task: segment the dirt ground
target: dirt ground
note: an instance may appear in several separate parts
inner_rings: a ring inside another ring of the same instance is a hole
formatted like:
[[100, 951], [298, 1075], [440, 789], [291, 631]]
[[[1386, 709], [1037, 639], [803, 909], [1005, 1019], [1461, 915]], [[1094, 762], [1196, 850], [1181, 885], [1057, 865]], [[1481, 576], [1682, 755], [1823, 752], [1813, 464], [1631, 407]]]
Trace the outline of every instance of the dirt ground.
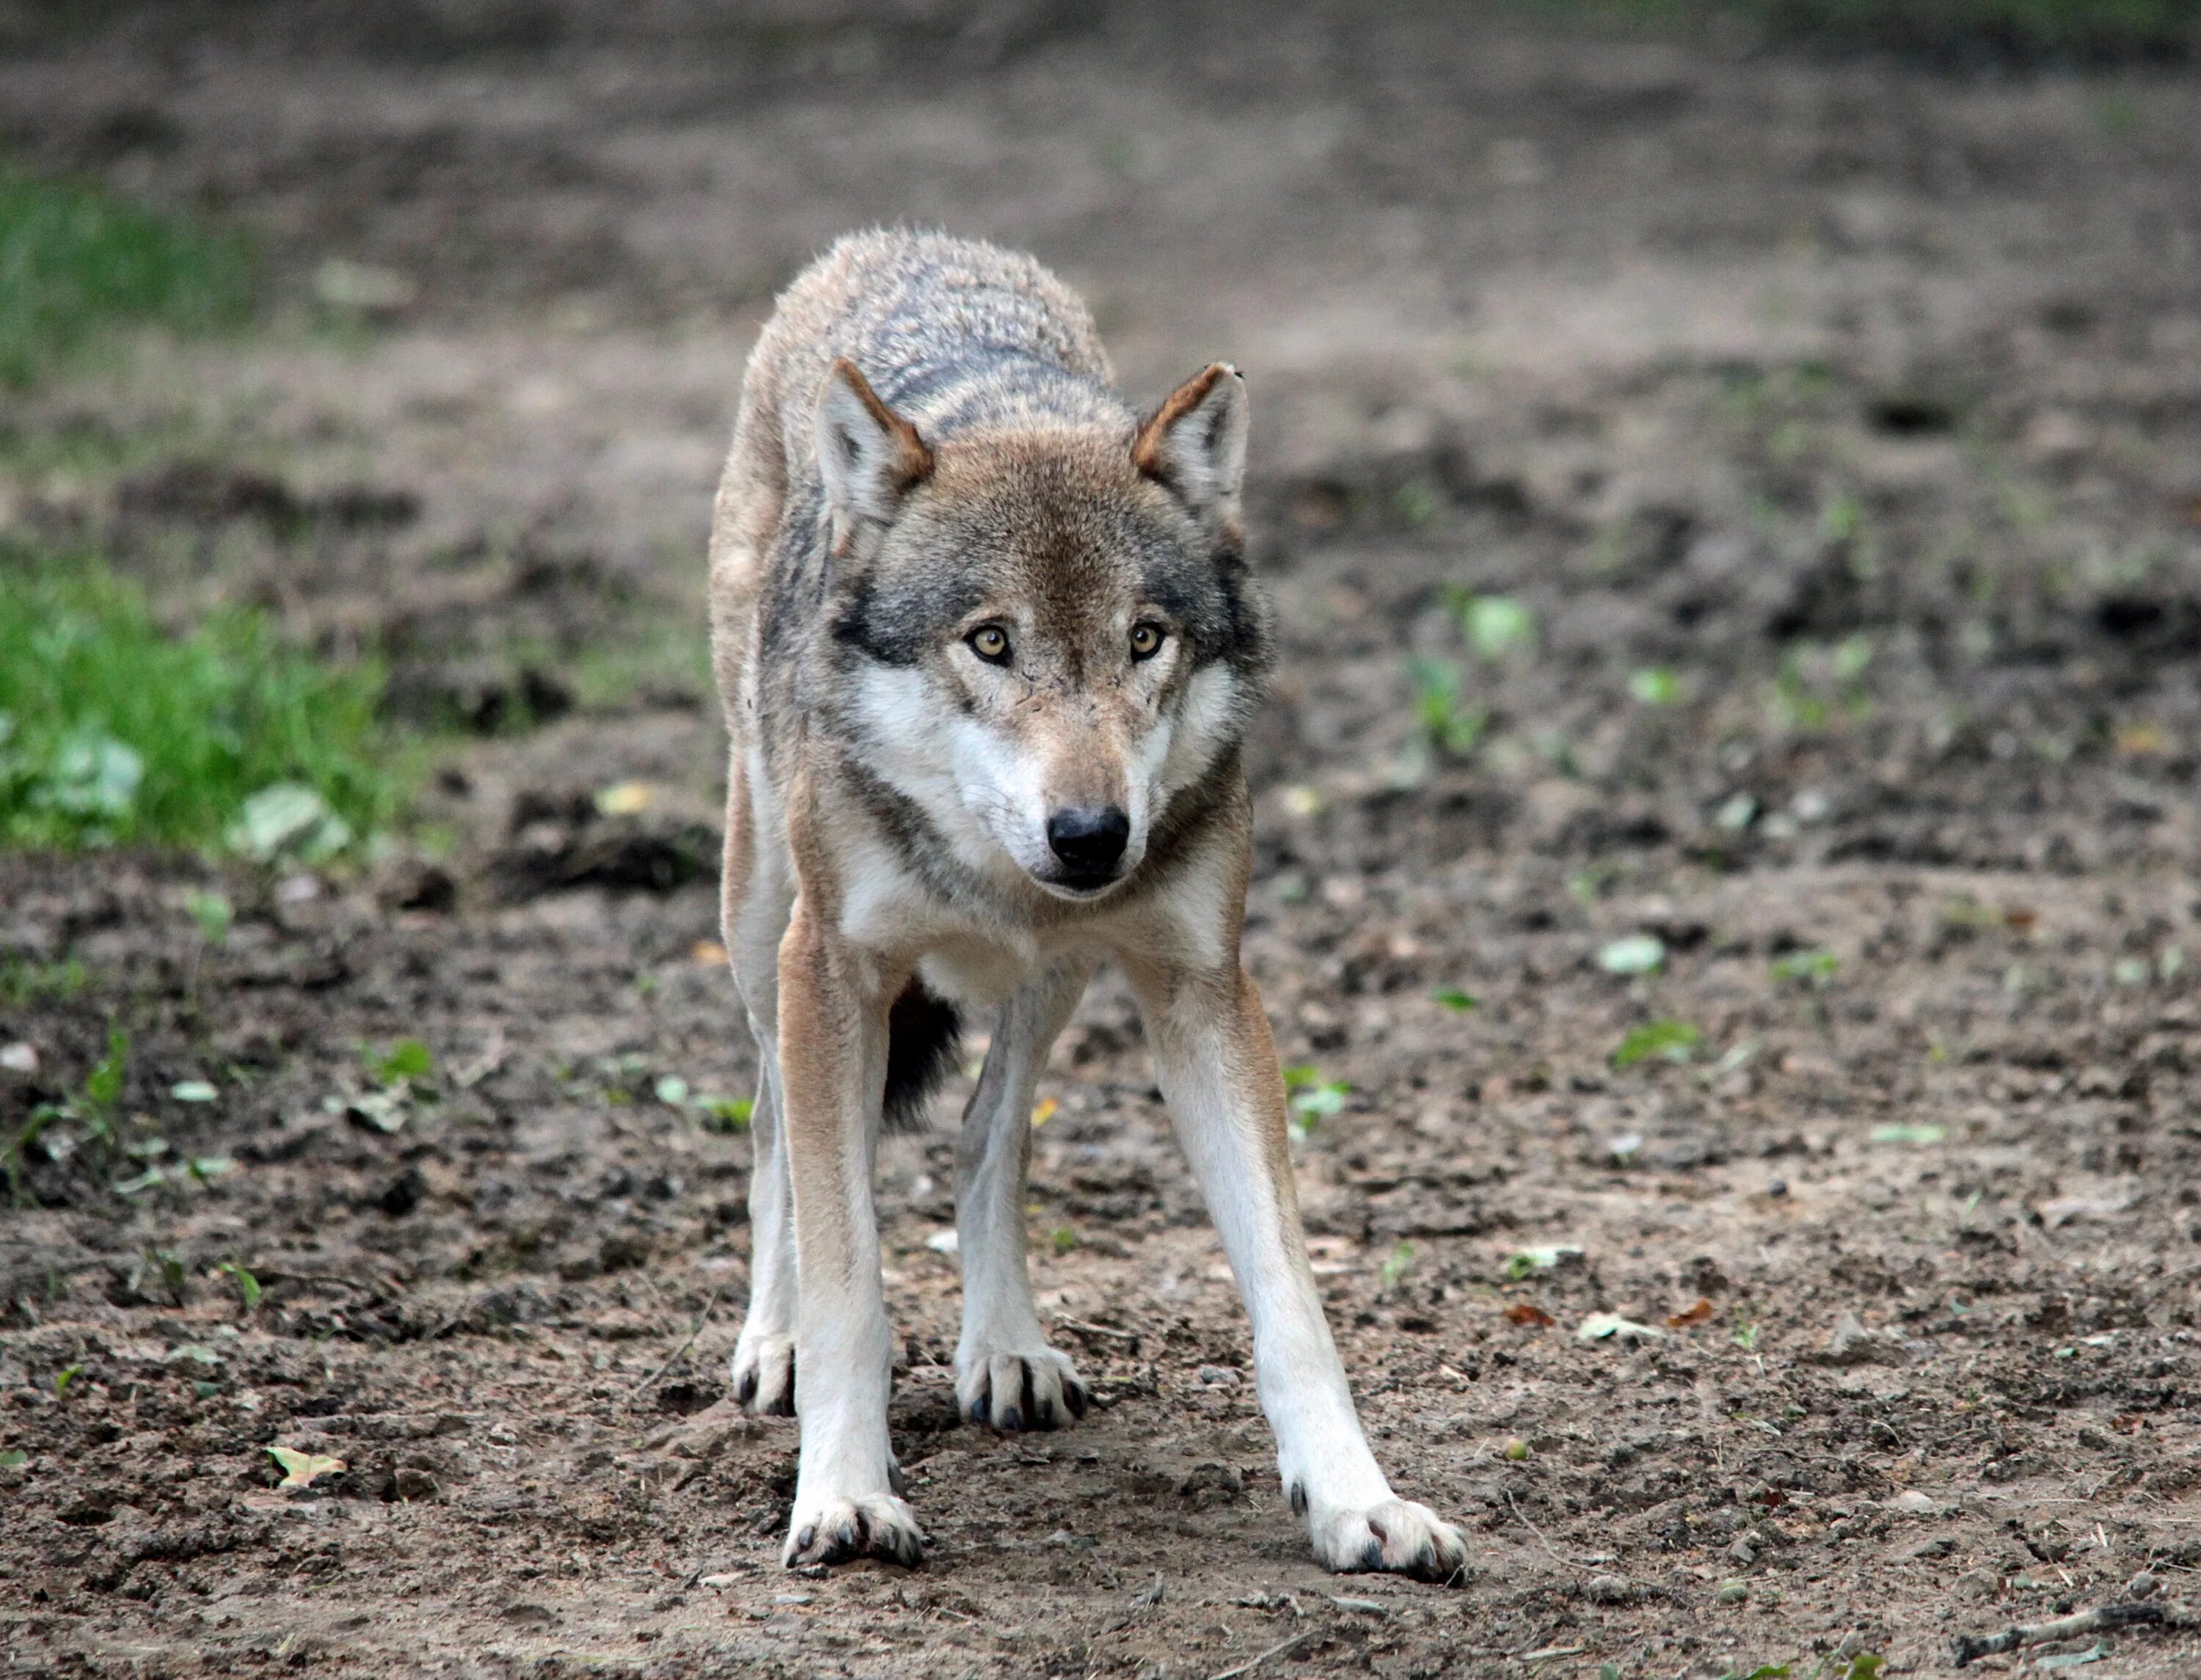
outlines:
[[[1629, 1677], [1951, 1671], [1955, 1637], [2140, 1595], [2187, 1600], [2201, 1552], [2195, 1313], [2201, 1308], [2201, 895], [2192, 881], [2201, 700], [2201, 78], [2167, 71], [1972, 75], [1778, 56], [1736, 36], [1611, 38], [1441, 10], [1213, 10], [529, 5], [13, 9], [0, 109], [18, 154], [251, 226], [274, 276], [269, 326], [242, 343], [150, 344], [8, 408], [0, 518], [107, 548], [180, 614], [217, 598], [267, 602], [302, 636], [387, 649], [399, 710], [478, 728], [428, 779], [407, 848], [362, 870], [264, 873], [160, 855], [0, 859], [0, 1121], [79, 1090], [115, 1023], [132, 1035], [120, 1109], [169, 1181], [121, 1193], [51, 1133], [1, 1220], [0, 1636], [7, 1672], [1217, 1677], [1226, 1673]], [[746, 348], [775, 287], [841, 229], [899, 218], [1029, 246], [1087, 291], [1136, 392], [1224, 355], [1247, 369], [1255, 406], [1256, 557], [1279, 602], [1285, 657], [1253, 759], [1261, 833], [1247, 946], [1287, 1061], [1350, 1086], [1295, 1147], [1319, 1273], [1371, 1436], [1397, 1486], [1464, 1523], [1474, 1570], [1456, 1589], [1319, 1572], [1282, 1502], [1234, 1290], [1159, 1107], [1127, 996], [1104, 979], [1055, 1053], [1030, 1199], [1040, 1301], [1102, 1404], [1069, 1431], [999, 1438], [955, 1420], [951, 1091], [933, 1135], [888, 1147], [879, 1190], [900, 1361], [892, 1428], [931, 1548], [923, 1570], [780, 1571], [795, 1430], [730, 1410], [725, 1372], [747, 1280], [746, 1148], [694, 1099], [747, 1094], [752, 1064], [713, 939], [717, 731], [698, 659], [701, 536]], [[1471, 756], [1423, 746], [1408, 657], [1451, 661], [1488, 726]], [[2194, 1673], [2201, 1634], [2146, 1627], [2109, 1635], [2090, 1676]], [[1473, 656], [1447, 588], [1525, 603], [1535, 647]], [[361, 1056], [414, 1037], [433, 1054], [427, 1077], [384, 1090]], [[1623, 1037], [1658, 1020], [1693, 1026], [1696, 1043], [1616, 1066]], [[343, 1460], [306, 1491], [279, 1491], [272, 1446]], [[2092, 1635], [1975, 1664], [2004, 1672], [2095, 1650]], [[218, 885], [238, 912], [215, 946], [187, 907]], [[1661, 969], [1615, 975], [1599, 954], [1647, 933]], [[1578, 1339], [1599, 1312], [1666, 1333]]]

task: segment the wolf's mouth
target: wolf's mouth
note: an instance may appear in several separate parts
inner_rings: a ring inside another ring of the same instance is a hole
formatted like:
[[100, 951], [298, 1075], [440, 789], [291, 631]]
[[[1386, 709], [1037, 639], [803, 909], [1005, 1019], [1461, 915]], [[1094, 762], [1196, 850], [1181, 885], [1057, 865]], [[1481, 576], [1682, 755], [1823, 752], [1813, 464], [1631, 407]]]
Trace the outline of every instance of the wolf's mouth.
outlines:
[[1030, 871], [1031, 878], [1054, 896], [1077, 901], [1089, 901], [1103, 896], [1126, 878], [1127, 872], [1112, 870], [1104, 872], [1062, 872], [1044, 874]]

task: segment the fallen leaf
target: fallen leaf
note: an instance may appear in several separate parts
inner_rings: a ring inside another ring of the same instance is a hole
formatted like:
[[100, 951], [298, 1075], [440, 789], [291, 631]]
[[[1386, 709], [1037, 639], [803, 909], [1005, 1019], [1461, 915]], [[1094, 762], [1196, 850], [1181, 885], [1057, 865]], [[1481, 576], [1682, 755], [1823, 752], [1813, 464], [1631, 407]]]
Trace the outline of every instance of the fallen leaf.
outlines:
[[171, 1089], [171, 1096], [176, 1101], [191, 1103], [211, 1103], [217, 1101], [219, 1094], [215, 1086], [205, 1080], [186, 1080], [175, 1083]]
[[1581, 1255], [1582, 1249], [1577, 1245], [1542, 1245], [1523, 1248], [1511, 1254], [1505, 1266], [1508, 1278], [1517, 1281], [1532, 1275], [1536, 1271], [1555, 1269], [1569, 1258]]
[[1667, 1339], [1668, 1332], [1664, 1329], [1635, 1321], [1611, 1313], [1599, 1313], [1588, 1316], [1576, 1331], [1576, 1339], [1586, 1342], [1630, 1336], [1640, 1339]]
[[604, 789], [596, 796], [595, 805], [599, 814], [607, 816], [637, 814], [648, 808], [652, 802], [654, 791], [649, 784], [628, 780]]
[[1946, 1138], [1946, 1127], [1937, 1124], [1896, 1124], [1876, 1125], [1870, 1132], [1871, 1142], [1906, 1143], [1922, 1146], [1940, 1143]]
[[34, 1074], [39, 1068], [40, 1060], [37, 1048], [29, 1043], [13, 1043], [0, 1048], [0, 1067], [13, 1072]]
[[286, 1473], [279, 1487], [308, 1489], [320, 1476], [343, 1471], [348, 1466], [343, 1460], [278, 1446], [266, 1448]]
[[341, 1110], [353, 1123], [387, 1135], [394, 1135], [402, 1129], [407, 1119], [406, 1091], [395, 1090], [361, 1094], [337, 1100]]
[[2121, 1223], [2133, 1205], [2130, 1198], [2105, 1199], [2070, 1196], [2056, 1198], [2039, 1204], [2036, 1210], [2045, 1225], [2052, 1230], [2074, 1222]]
[[1554, 1317], [1534, 1303], [1527, 1301], [1516, 1301], [1505, 1308], [1505, 1315], [1510, 1322], [1521, 1326], [1551, 1326], [1558, 1322]]
[[2170, 742], [2164, 731], [2152, 722], [2138, 722], [2127, 725], [2118, 729], [2115, 736], [2114, 749], [2120, 756], [2141, 757], [2158, 755], [2169, 750]]
[[1059, 1110], [1059, 1101], [1052, 1096], [1042, 1099], [1035, 1105], [1030, 1116], [1030, 1123], [1035, 1128], [1042, 1125]]
[[1708, 1298], [1700, 1297], [1693, 1305], [1682, 1312], [1669, 1315], [1665, 1322], [1671, 1328], [1683, 1328], [1703, 1324], [1709, 1321], [1713, 1316], [1712, 1304]]
[[691, 949], [691, 959], [698, 964], [714, 966], [724, 965], [729, 961], [729, 951], [720, 942], [705, 939], [696, 942]]
[[1628, 976], [1646, 974], [1657, 971], [1664, 963], [1667, 951], [1661, 939], [1652, 935], [1639, 934], [1609, 942], [1597, 952], [1598, 966], [1612, 974]]

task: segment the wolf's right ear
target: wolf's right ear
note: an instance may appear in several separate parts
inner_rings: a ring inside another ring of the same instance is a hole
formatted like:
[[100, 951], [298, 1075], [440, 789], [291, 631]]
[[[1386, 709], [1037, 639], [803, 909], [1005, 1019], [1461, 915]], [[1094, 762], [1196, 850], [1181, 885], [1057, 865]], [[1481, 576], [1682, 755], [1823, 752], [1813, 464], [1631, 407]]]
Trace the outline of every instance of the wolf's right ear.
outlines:
[[835, 360], [825, 378], [816, 407], [814, 436], [819, 466], [836, 528], [836, 549], [845, 550], [857, 532], [868, 524], [885, 525], [892, 520], [908, 489], [931, 475], [935, 458], [913, 424], [887, 407], [849, 358]]
[[1218, 361], [1185, 382], [1141, 426], [1131, 450], [1137, 470], [1170, 488], [1219, 534], [1235, 537], [1241, 525], [1240, 504], [1248, 426], [1248, 411], [1242, 378], [1233, 366]]

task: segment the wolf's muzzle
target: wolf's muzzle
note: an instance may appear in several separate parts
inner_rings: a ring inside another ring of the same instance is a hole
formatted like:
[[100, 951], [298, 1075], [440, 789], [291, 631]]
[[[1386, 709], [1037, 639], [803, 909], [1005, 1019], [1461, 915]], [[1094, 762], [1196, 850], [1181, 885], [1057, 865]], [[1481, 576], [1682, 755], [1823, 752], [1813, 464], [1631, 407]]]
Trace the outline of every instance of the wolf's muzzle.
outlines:
[[1056, 884], [1077, 890], [1094, 890], [1112, 881], [1127, 847], [1130, 826], [1127, 814], [1118, 808], [1072, 808], [1054, 813], [1048, 820], [1047, 835], [1050, 849], [1064, 869]]

